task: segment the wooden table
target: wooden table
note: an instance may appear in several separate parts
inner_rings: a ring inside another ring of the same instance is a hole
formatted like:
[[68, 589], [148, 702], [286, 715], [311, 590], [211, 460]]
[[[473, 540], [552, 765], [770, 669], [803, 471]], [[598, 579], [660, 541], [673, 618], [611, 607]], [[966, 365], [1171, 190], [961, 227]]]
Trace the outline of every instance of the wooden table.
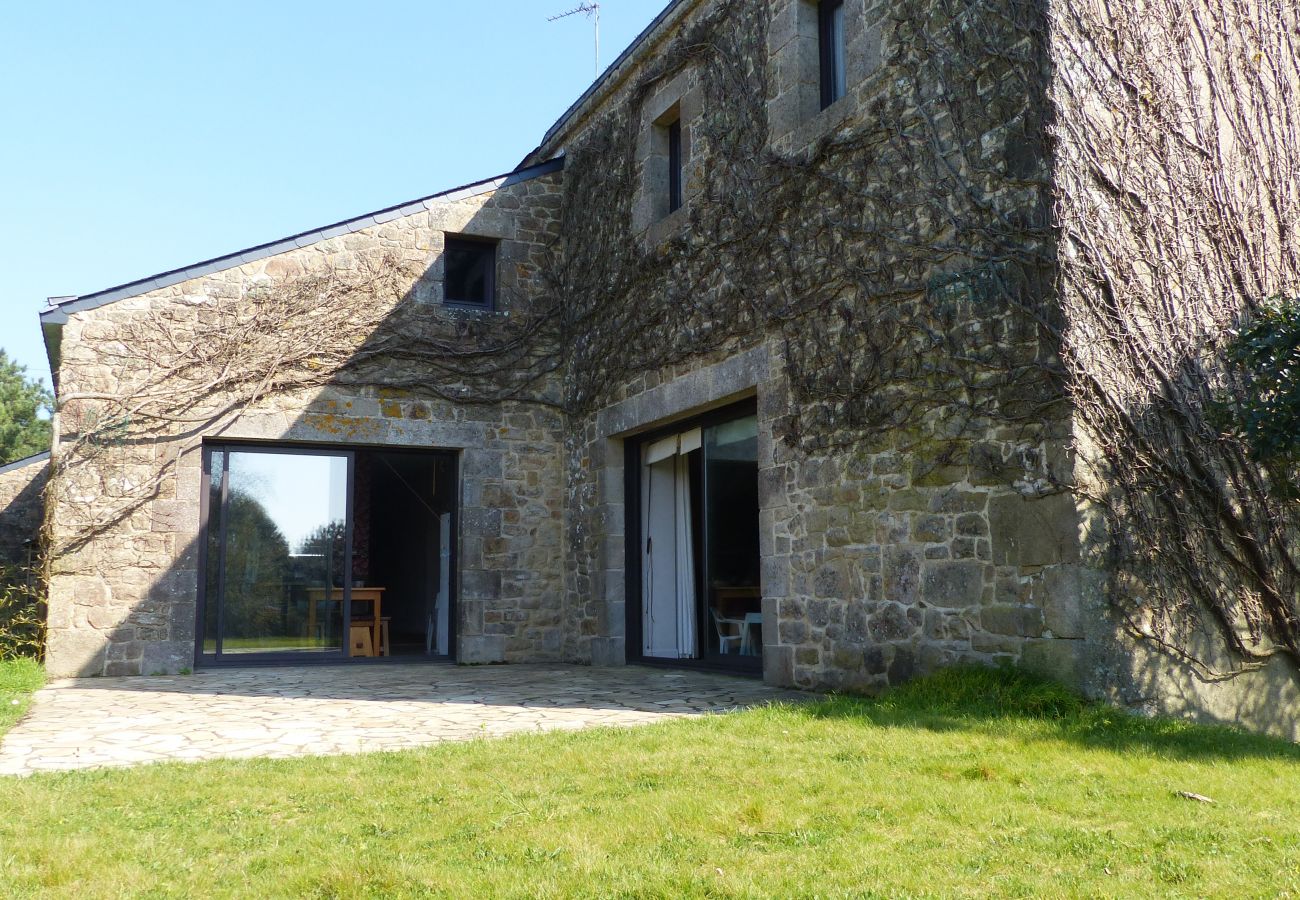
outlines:
[[[373, 603], [372, 644], [378, 656], [382, 650], [386, 656], [387, 647], [381, 647], [382, 600], [386, 587], [352, 587], [351, 592], [352, 602], [369, 602]], [[341, 604], [343, 599], [343, 589], [309, 588], [307, 592], [309, 604], [308, 615], [308, 635], [315, 635], [317, 616], [316, 612], [318, 604], [323, 601]], [[350, 627], [351, 623], [345, 623], [345, 632]]]

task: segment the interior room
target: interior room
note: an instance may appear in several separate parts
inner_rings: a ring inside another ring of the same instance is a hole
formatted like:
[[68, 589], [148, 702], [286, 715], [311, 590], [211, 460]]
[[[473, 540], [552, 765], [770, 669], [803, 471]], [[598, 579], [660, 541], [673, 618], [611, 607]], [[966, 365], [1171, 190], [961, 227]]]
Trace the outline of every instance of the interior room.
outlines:
[[[354, 502], [352, 606], [353, 625], [373, 617], [374, 597], [381, 597], [381, 626], [379, 634], [372, 632], [370, 656], [449, 656], [453, 623], [450, 615], [452, 540], [455, 478], [454, 457], [417, 452], [387, 451], [356, 453]], [[365, 648], [353, 647], [353, 656], [366, 656]]]
[[205, 455], [206, 490], [200, 662], [221, 662], [448, 657], [454, 644], [455, 548], [457, 456], [449, 452], [402, 450], [349, 450], [271, 445], [222, 445], [209, 447]]

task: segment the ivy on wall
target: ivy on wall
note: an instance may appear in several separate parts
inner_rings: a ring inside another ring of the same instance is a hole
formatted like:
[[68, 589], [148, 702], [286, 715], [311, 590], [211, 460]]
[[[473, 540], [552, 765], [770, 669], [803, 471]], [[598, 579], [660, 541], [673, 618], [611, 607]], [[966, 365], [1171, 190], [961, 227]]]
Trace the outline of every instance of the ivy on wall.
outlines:
[[[568, 399], [574, 413], [591, 412], [640, 375], [772, 337], [780, 342], [791, 397], [781, 425], [785, 440], [808, 451], [924, 441], [937, 433], [921, 419], [938, 408], [945, 410], [944, 443], [984, 433], [993, 422], [1039, 423], [1059, 412], [1062, 390], [1051, 277], [1053, 261], [1043, 149], [1034, 124], [1045, 120], [1045, 28], [1037, 3], [980, 4], [942, 1], [894, 8], [888, 83], [849, 126], [832, 132], [805, 151], [779, 154], [767, 145], [765, 19], [745, 4], [720, 3], [647, 64], [625, 103], [613, 108], [569, 149], [564, 223], [552, 270], [553, 289], [565, 298]], [[641, 105], [658, 82], [693, 67], [704, 89], [702, 120], [693, 129], [694, 154], [706, 158], [700, 202], [691, 205], [689, 227], [658, 248], [628, 238], [632, 203], [639, 189], [634, 163]]]
[[[593, 412], [637, 385], [768, 340], [779, 348], [787, 395], [776, 402], [776, 429], [791, 453], [813, 455], [887, 448], [911, 453], [919, 468], [962, 462], [977, 439], [1035, 442], [1076, 429], [1086, 475], [1070, 487], [1103, 512], [1113, 599], [1132, 630], [1213, 675], [1259, 665], [1279, 652], [1300, 661], [1300, 560], [1296, 555], [1297, 511], [1260, 451], [1288, 427], [1262, 406], [1226, 435], [1211, 412], [1224, 392], [1270, 404], [1276, 395], [1250, 389], [1249, 375], [1287, 357], [1251, 356], [1249, 342], [1223, 354], [1218, 339], [1266, 296], [1300, 290], [1300, 243], [1289, 238], [1300, 207], [1293, 160], [1300, 157], [1295, 4], [1233, 0], [1154, 0], [1139, 10], [1126, 0], [939, 0], [890, 2], [885, 12], [886, 63], [864, 88], [857, 115], [805, 148], [785, 153], [768, 146], [766, 20], [752, 0], [718, 0], [643, 64], [631, 86], [567, 145], [561, 223], [536, 292], [515, 299], [510, 317], [486, 321], [451, 318], [411, 299], [412, 275], [396, 260], [376, 257], [360, 268], [284, 280], [210, 307], [147, 310], [92, 350], [123, 378], [59, 398], [66, 445], [56, 472], [58, 502], [83, 506], [58, 538], [64, 553], [111, 529], [164, 489], [175, 462], [154, 451], [160, 436], [199, 432], [266, 399], [335, 383], [396, 388], [467, 406], [517, 400], [563, 408], [579, 435]], [[641, 109], [658, 83], [690, 69], [704, 93], [691, 154], [705, 163], [687, 227], [655, 247], [631, 234]], [[1210, 632], [1231, 659], [1203, 659], [1194, 636]], [[1193, 86], [1214, 83], [1212, 102]]]

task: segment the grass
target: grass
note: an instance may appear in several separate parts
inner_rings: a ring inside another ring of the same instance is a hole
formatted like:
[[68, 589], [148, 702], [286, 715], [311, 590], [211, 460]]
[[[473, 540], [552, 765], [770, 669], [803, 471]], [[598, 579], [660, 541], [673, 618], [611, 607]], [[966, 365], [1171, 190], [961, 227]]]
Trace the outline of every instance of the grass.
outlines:
[[[1230, 730], [1138, 719], [1087, 704], [1062, 688], [1012, 671], [954, 670], [872, 700], [841, 698], [633, 729], [531, 735], [398, 753], [282, 761], [222, 762], [0, 779], [0, 893], [10, 896], [527, 897], [791, 897], [1300, 896], [1300, 748]], [[1213, 804], [1184, 799], [1177, 791], [1208, 795]]]
[[9, 660], [0, 660], [0, 735], [2, 735], [24, 715], [28, 707], [31, 694], [43, 684], [44, 676], [40, 665], [33, 660], [20, 658]]
[[[342, 650], [342, 639], [330, 639], [298, 635], [243, 638], [227, 637], [223, 642], [223, 652], [287, 651], [300, 650], [307, 651], [328, 650]], [[205, 642], [204, 651], [211, 653], [216, 651], [215, 641]]]

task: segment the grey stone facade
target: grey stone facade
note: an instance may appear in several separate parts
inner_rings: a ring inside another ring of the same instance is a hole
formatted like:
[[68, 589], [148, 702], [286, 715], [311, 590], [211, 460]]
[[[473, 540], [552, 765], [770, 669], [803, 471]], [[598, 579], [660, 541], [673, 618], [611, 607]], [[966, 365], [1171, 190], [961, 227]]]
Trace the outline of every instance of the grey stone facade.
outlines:
[[[758, 410], [764, 678], [774, 685], [872, 691], [955, 662], [1017, 662], [1130, 704], [1164, 696], [1153, 708], [1217, 716], [1295, 733], [1257, 708], [1198, 685], [1168, 662], [1126, 645], [1104, 609], [1105, 565], [1089, 548], [1090, 512], [1074, 495], [1074, 422], [1061, 405], [1015, 426], [988, 418], [954, 431], [937, 399], [906, 442], [883, 433], [850, 449], [801, 445], [789, 430], [795, 399], [790, 334], [771, 324], [732, 332], [635, 371], [594, 369], [601, 400], [591, 408], [572, 403], [580, 375], [561, 369], [547, 379], [544, 402], [463, 403], [375, 383], [267, 397], [203, 434], [161, 434], [153, 447], [108, 452], [53, 497], [54, 540], [73, 531], [97, 494], [164, 471], [156, 492], [139, 508], [52, 560], [49, 660], [54, 674], [130, 674], [181, 669], [194, 657], [201, 441], [215, 437], [456, 450], [462, 476], [458, 660], [465, 663], [558, 660], [617, 666], [629, 660], [624, 450], [638, 435], [700, 412], [755, 397]], [[892, 54], [898, 4], [845, 0], [848, 94], [823, 111], [817, 101], [816, 7], [805, 0], [682, 0], [579, 101], [524, 162], [532, 166], [564, 155], [566, 171], [393, 213], [345, 233], [314, 236], [295, 247], [85, 309], [71, 306], [61, 333], [60, 395], [123, 389], [133, 376], [118, 347], [159, 311], [198, 309], [210, 298], [247, 299], [254, 284], [290, 278], [325, 258], [334, 263], [386, 250], [419, 267], [409, 294], [436, 315], [461, 315], [441, 309], [443, 234], [467, 233], [500, 239], [504, 293], [528, 302], [554, 290], [554, 264], [579, 217], [604, 215], [618, 226], [603, 236], [609, 247], [635, 247], [649, 265], [671, 253], [716, 272], [710, 292], [734, 289], [733, 259], [699, 225], [711, 203], [709, 175], [723, 165], [727, 117], [760, 109], [769, 151], [798, 161], [872, 121], [909, 88]], [[1046, 177], [1047, 163], [1038, 151], [1045, 127], [1026, 104], [982, 110], [986, 163], [1018, 178]], [[720, 83], [694, 42], [702, 28], [753, 35], [748, 84]], [[663, 198], [666, 160], [656, 128], [679, 117], [684, 143], [683, 208], [669, 214]], [[578, 164], [626, 165], [626, 195], [602, 194], [599, 209], [578, 202]], [[1000, 217], [1042, 218], [1043, 197], [1014, 183], [989, 199]], [[1294, 708], [1295, 678], [1278, 668], [1256, 687]], [[896, 159], [855, 159], [867, 183], [910, 170]], [[926, 220], [908, 238], [937, 245], [948, 239], [941, 223]], [[71, 438], [91, 412], [65, 410], [60, 427]], [[648, 300], [632, 290], [609, 299], [627, 308]], [[836, 335], [853, 326], [834, 319], [816, 326]], [[973, 313], [973, 331], [1004, 327]], [[946, 261], [923, 277], [952, 275]], [[701, 325], [685, 315], [679, 333]], [[628, 148], [609, 136], [632, 133]], [[1021, 349], [1007, 325], [1006, 347]]]
[[43, 492], [48, 478], [49, 454], [43, 454], [0, 467], [0, 565], [29, 566], [38, 561], [41, 530], [44, 514]]
[[[1069, 415], [1039, 422], [1031, 429], [991, 426], [947, 441], [939, 428], [927, 431], [927, 449], [879, 449], [848, 453], [804, 453], [779, 438], [792, 401], [781, 340], [768, 335], [734, 341], [732, 348], [610, 385], [613, 402], [575, 427], [569, 462], [569, 582], [565, 632], [571, 656], [616, 665], [629, 657], [626, 636], [624, 449], [626, 442], [657, 426], [741, 397], [757, 397], [759, 413], [764, 675], [773, 684], [872, 691], [954, 662], [1023, 662], [1077, 682], [1082, 652], [1078, 518], [1073, 498], [1060, 486], [1071, 478]], [[691, 239], [693, 206], [703, 202], [703, 174], [717, 164], [708, 140], [744, 98], [708, 95], [700, 66], [691, 63], [644, 86], [637, 79], [673, 48], [648, 44], [529, 159], [533, 162], [562, 147], [571, 153], [597, 141], [626, 104], [641, 136], [628, 241], [643, 241], [651, 253], [675, 238]], [[831, 135], [861, 125], [878, 99], [896, 90], [883, 43], [889, 5], [846, 2], [849, 94], [823, 111], [817, 101], [816, 6], [800, 0], [771, 0], [762, 14], [768, 140], [777, 151], [797, 157]], [[691, 136], [684, 207], [671, 215], [657, 205], [650, 132], [664, 109], [680, 109], [685, 133]], [[713, 3], [682, 3], [671, 34], [684, 35], [694, 27], [728, 28], [754, 10]], [[698, 252], [705, 257], [717, 251], [703, 243]]]
[[[301, 442], [351, 446], [433, 448], [458, 452], [464, 489], [460, 505], [458, 659], [466, 663], [557, 659], [560, 653], [559, 621], [562, 475], [558, 459], [563, 420], [553, 408], [523, 402], [465, 405], [421, 397], [409, 389], [388, 387], [382, 375], [369, 385], [328, 385], [304, 394], [276, 395], [217, 421], [199, 434], [162, 435], [154, 446], [118, 447], [81, 461], [54, 497], [48, 660], [53, 674], [133, 674], [176, 671], [194, 664], [203, 439]], [[433, 316], [487, 321], [511, 314], [510, 302], [535, 266], [555, 223], [550, 198], [559, 190], [554, 176], [543, 177], [449, 201], [245, 265], [238, 265], [70, 316], [63, 334], [59, 389], [62, 396], [121, 389], [132, 378], [131, 361], [104, 348], [130, 339], [138, 325], [161, 310], [202, 309], [210, 298], [250, 298], [250, 289], [268, 279], [287, 278], [322, 262], [347, 267], [366, 254], [396, 253], [419, 273], [406, 294]], [[492, 312], [442, 310], [442, 242], [450, 231], [500, 239], [501, 304]], [[89, 540], [74, 540], [101, 505], [93, 492], [102, 486], [118, 497], [157, 477], [157, 488], [130, 505], [129, 514], [94, 530]], [[65, 405], [59, 424], [66, 440], [94, 414], [91, 401]]]

